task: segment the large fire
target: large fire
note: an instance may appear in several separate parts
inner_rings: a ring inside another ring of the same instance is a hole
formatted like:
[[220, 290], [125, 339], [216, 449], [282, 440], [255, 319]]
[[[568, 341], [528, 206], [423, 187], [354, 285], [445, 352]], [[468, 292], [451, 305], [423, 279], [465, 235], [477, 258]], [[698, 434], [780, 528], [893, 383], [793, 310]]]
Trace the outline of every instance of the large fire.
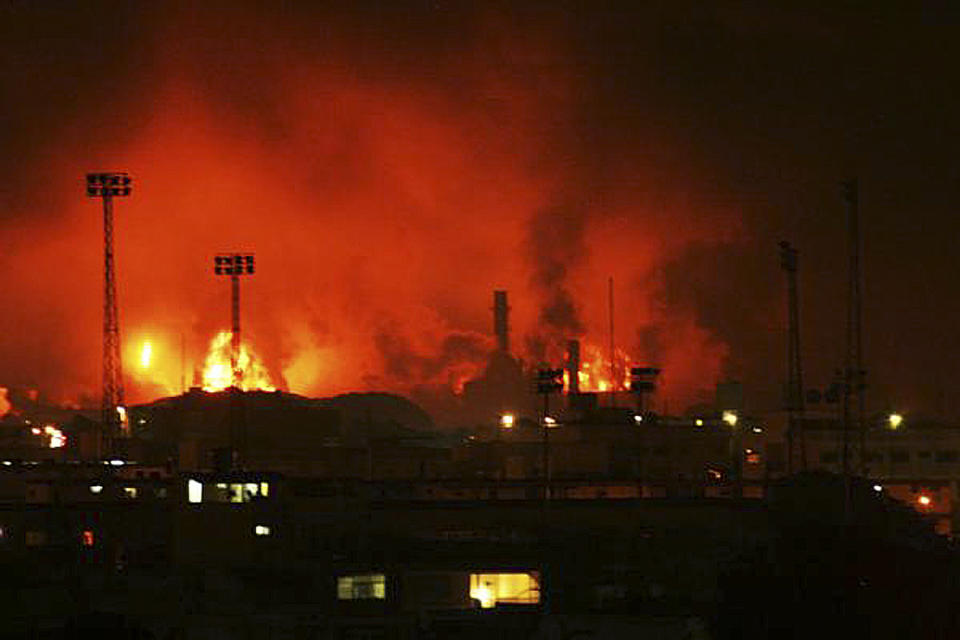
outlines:
[[[578, 378], [579, 390], [585, 392], [596, 392], [627, 391], [630, 387], [630, 372], [631, 360], [626, 352], [618, 348], [614, 350], [614, 358], [612, 363], [608, 352], [593, 344], [584, 343], [581, 348], [581, 360]], [[565, 371], [564, 376], [565, 388], [570, 389], [569, 373]]]
[[[202, 388], [206, 391], [211, 392], [224, 390], [232, 385], [231, 358], [231, 347], [232, 335], [230, 331], [221, 331], [211, 341], [208, 353], [204, 363]], [[242, 372], [239, 387], [245, 391], [257, 390], [272, 391], [276, 388], [272, 383], [270, 375], [267, 369], [248, 344], [241, 343], [238, 360], [238, 369]]]
[[[0, 238], [29, 238], [0, 252], [6, 301], [0, 324], [1, 384], [10, 388], [40, 385], [51, 400], [96, 406], [100, 395], [102, 234], [98, 205], [82, 195], [82, 173], [89, 169], [127, 169], [135, 179], [133, 195], [116, 204], [115, 245], [126, 401], [139, 404], [198, 385], [210, 391], [230, 387], [230, 333], [218, 332], [228, 314], [227, 292], [210, 271], [210, 258], [224, 248], [247, 247], [257, 252], [258, 273], [243, 284], [244, 335], [256, 336], [256, 357], [246, 343], [240, 355], [243, 389], [286, 389], [302, 395], [325, 396], [352, 391], [390, 391], [441, 407], [457, 406], [455, 394], [484, 369], [490, 353], [488, 299], [493, 288], [510, 291], [511, 353], [525, 362], [540, 362], [549, 355], [534, 344], [593, 334], [599, 346], [583, 350], [580, 387], [602, 392], [627, 385], [627, 357], [617, 357], [612, 376], [603, 344], [608, 324], [605, 283], [616, 276], [618, 343], [642, 364], [654, 359], [670, 376], [661, 393], [679, 406], [708, 394], [727, 354], [715, 330], [702, 324], [695, 302], [665, 292], [686, 291], [667, 278], [686, 273], [685, 260], [737, 239], [739, 212], [690, 192], [687, 167], [658, 161], [657, 132], [622, 149], [597, 148], [581, 102], [593, 95], [579, 71], [567, 74], [567, 33], [561, 26], [532, 30], [508, 20], [472, 25], [462, 46], [418, 32], [411, 40], [428, 55], [395, 56], [396, 47], [368, 47], [378, 29], [396, 38], [395, 24], [331, 23], [329, 37], [318, 38], [285, 24], [298, 12], [278, 12], [268, 21], [239, 12], [227, 20], [201, 2], [188, 11], [166, 15], [141, 42], [148, 69], [134, 63], [137, 89], [108, 113], [92, 98], [60, 119], [15, 177], [0, 228]], [[49, 188], [37, 192], [26, 176], [43, 176]], [[68, 271], [59, 267], [65, 254], [75, 256]], [[422, 73], [423, 59], [431, 59], [431, 73]], [[562, 354], [548, 356], [559, 367]]]

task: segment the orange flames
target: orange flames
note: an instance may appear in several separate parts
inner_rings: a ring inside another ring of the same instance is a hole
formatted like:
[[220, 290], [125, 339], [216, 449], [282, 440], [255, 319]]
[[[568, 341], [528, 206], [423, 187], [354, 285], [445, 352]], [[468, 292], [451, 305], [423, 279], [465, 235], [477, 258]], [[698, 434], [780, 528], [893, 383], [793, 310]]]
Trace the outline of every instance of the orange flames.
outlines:
[[[615, 349], [613, 367], [607, 352], [594, 344], [584, 343], [581, 348], [581, 361], [578, 379], [580, 391], [591, 392], [625, 391], [630, 389], [630, 379], [629, 370], [631, 361], [627, 353], [620, 349]], [[565, 388], [569, 389], [569, 374], [565, 370], [564, 375]]]
[[[95, 407], [99, 396], [102, 265], [102, 233], [98, 206], [82, 193], [83, 169], [127, 169], [134, 177], [134, 193], [117, 204], [115, 235], [126, 399], [138, 404], [197, 385], [211, 391], [231, 385], [229, 332], [217, 333], [228, 315], [227, 293], [208, 264], [214, 252], [231, 247], [255, 248], [260, 269], [243, 287], [243, 329], [256, 338], [257, 355], [243, 345], [243, 389], [286, 389], [312, 397], [364, 390], [437, 396], [440, 407], [485, 368], [489, 292], [495, 287], [510, 291], [512, 354], [530, 363], [542, 356], [525, 345], [544, 330], [539, 319], [556, 286], [583, 306], [575, 334], [605, 335], [604, 283], [612, 273], [619, 284], [615, 322], [624, 347], [642, 361], [655, 355], [670, 377], [662, 392], [677, 404], [699, 400], [719, 375], [727, 348], [687, 305], [667, 300], [662, 266], [688, 253], [735, 240], [738, 213], [701, 201], [672, 183], [654, 154], [599, 153], [595, 158], [617, 157], [615, 166], [595, 165], [578, 127], [565, 134], [560, 123], [580, 121], [581, 73], [566, 74], [566, 30], [531, 31], [510, 21], [484, 23], [454, 56], [443, 39], [435, 73], [423, 74], [418, 57], [389, 56], [389, 64], [356, 52], [350, 26], [342, 25], [319, 39], [285, 27], [284, 11], [267, 21], [239, 12], [223, 23], [220, 47], [199, 27], [222, 16], [199, 7], [161, 23], [145, 45], [152, 62], [139, 81], [150, 91], [132, 93], [119, 112], [72, 110], [49, 139], [38, 140], [23, 175], [42, 176], [50, 184], [41, 203], [30, 197], [29, 180], [12, 179], [16, 191], [0, 225], [0, 237], [32, 239], [6, 247], [1, 258], [7, 305], [0, 324], [0, 359], [8, 388], [40, 384], [47, 398]], [[626, 365], [611, 376], [604, 347], [584, 347], [580, 387], [599, 391], [626, 387]], [[551, 273], [532, 284], [530, 254], [550, 254]], [[561, 230], [543, 240], [528, 223], [535, 215]], [[62, 269], [62, 255], [74, 255], [70, 269]], [[257, 41], [257, 51], [231, 45]]]
[[[231, 344], [232, 334], [228, 331], [221, 331], [211, 341], [208, 353], [204, 363], [203, 374], [203, 389], [209, 392], [220, 391], [232, 386], [231, 359]], [[277, 388], [272, 384], [269, 372], [260, 359], [253, 352], [250, 346], [245, 343], [241, 343], [238, 360], [238, 368], [241, 373], [240, 388], [245, 391], [256, 390], [273, 391]]]
[[32, 434], [40, 437], [45, 446], [52, 449], [65, 447], [67, 441], [67, 437], [61, 430], [52, 424], [48, 424], [43, 427], [34, 427], [30, 430]]

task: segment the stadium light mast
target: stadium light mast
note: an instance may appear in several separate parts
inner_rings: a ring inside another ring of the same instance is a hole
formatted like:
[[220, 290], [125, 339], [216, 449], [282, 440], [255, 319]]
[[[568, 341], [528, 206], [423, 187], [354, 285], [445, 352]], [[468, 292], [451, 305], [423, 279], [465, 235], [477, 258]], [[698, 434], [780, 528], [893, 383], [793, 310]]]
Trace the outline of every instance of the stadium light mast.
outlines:
[[231, 346], [231, 385], [239, 390], [242, 380], [242, 373], [239, 362], [241, 341], [240, 324], [240, 280], [241, 276], [254, 274], [254, 254], [225, 253], [217, 255], [214, 259], [214, 274], [222, 276], [229, 276], [231, 280], [231, 331], [232, 335]]
[[130, 196], [132, 178], [125, 172], [102, 172], [86, 174], [86, 192], [88, 197], [102, 199], [104, 230], [104, 300], [103, 323], [102, 416], [103, 424], [113, 447], [113, 440], [120, 436], [128, 435], [126, 428], [127, 423], [122, 414], [124, 401], [123, 374], [120, 344], [113, 237], [113, 198]]

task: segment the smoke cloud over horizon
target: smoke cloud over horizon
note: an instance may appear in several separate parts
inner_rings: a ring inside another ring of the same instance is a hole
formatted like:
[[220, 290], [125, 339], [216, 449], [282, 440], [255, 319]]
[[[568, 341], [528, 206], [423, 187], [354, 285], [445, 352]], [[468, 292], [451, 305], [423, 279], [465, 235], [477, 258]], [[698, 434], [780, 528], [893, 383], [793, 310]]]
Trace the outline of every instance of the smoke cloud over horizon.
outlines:
[[[576, 69], [577, 44], [565, 19], [530, 15], [508, 20], [495, 11], [429, 12], [424, 24], [403, 24], [409, 17], [382, 7], [362, 17], [291, 11], [270, 16], [192, 8], [143, 18], [142, 39], [123, 43], [125, 62], [111, 61], [100, 73], [77, 69], [93, 86], [59, 111], [46, 134], [34, 138], [0, 218], [5, 311], [0, 318], [0, 383], [37, 389], [50, 401], [93, 404], [99, 395], [102, 244], [99, 202], [83, 197], [83, 174], [95, 170], [128, 170], [134, 178], [133, 195], [115, 203], [120, 318], [128, 401], [145, 401], [194, 383], [212, 337], [229, 326], [229, 283], [212, 275], [212, 256], [223, 251], [255, 252], [258, 272], [241, 283], [243, 334], [280, 388], [315, 397], [353, 390], [391, 390], [438, 403], [480, 372], [490, 349], [490, 291], [509, 290], [517, 355], [530, 362], [559, 358], [555, 346], [574, 336], [597, 345], [608, 344], [607, 278], [615, 278], [617, 344], [634, 362], [665, 367], [661, 396], [674, 410], [707, 399], [725, 368], [729, 347], [693, 306], [666, 291], [671, 264], [689, 251], [737, 245], [744, 236], [737, 207], [693, 193], [683, 170], [674, 177], [649, 150], [670, 144], [655, 127], [629, 123], [634, 149], [601, 138], [596, 127], [605, 113], [591, 94], [597, 88]], [[153, 345], [149, 368], [137, 362], [144, 341]]]

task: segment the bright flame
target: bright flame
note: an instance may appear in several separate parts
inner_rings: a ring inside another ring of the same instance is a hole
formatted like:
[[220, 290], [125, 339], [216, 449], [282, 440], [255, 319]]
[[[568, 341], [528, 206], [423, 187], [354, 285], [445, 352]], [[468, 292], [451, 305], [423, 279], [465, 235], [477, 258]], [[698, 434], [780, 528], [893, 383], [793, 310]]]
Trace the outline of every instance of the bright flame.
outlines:
[[146, 369], [150, 367], [152, 355], [152, 345], [150, 341], [145, 341], [142, 346], [140, 357], [140, 364], [141, 368]]
[[45, 441], [46, 446], [52, 449], [65, 447], [67, 441], [67, 437], [62, 431], [53, 425], [45, 425], [42, 431], [36, 428], [32, 429], [33, 433], [41, 436]]
[[116, 409], [119, 417], [121, 429], [125, 432], [129, 429], [129, 417], [125, 407], [121, 406], [117, 406]]
[[[230, 331], [221, 331], [211, 341], [209, 351], [205, 361], [203, 372], [203, 389], [209, 392], [220, 391], [232, 386], [231, 357], [232, 335]], [[246, 391], [253, 390], [274, 391], [275, 387], [271, 382], [269, 372], [259, 359], [245, 343], [241, 343], [238, 361], [238, 368], [241, 373], [240, 388]]]
[[[579, 390], [585, 392], [626, 391], [630, 389], [630, 382], [629, 367], [630, 357], [622, 350], [616, 349], [614, 355], [615, 360], [612, 372], [609, 353], [597, 346], [586, 342], [581, 348], [580, 367], [578, 374]], [[569, 389], [569, 372], [564, 370], [564, 386]]]

